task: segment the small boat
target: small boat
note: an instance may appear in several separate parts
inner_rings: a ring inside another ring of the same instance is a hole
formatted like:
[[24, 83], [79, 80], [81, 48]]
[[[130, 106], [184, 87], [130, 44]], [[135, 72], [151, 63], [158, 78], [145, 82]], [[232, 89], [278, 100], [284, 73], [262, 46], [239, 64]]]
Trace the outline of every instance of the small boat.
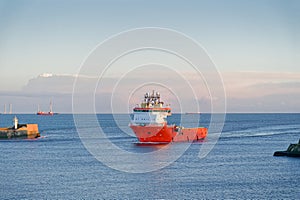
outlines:
[[32, 139], [40, 137], [40, 134], [38, 130], [38, 125], [36, 124], [19, 124], [16, 116], [13, 119], [13, 123], [14, 123], [13, 127], [4, 128], [0, 128], [0, 139], [4, 139], [19, 138], [23, 138]]
[[204, 127], [186, 128], [180, 126], [167, 124], [167, 117], [171, 115], [171, 108], [168, 106], [164, 106], [164, 102], [161, 101], [159, 92], [154, 93], [154, 90], [150, 96], [150, 93], [146, 93], [144, 97], [144, 101], [133, 109], [134, 116], [129, 125], [135, 134], [138, 139], [140, 143], [159, 143], [182, 142], [190, 142], [202, 140], [207, 136], [208, 129]]
[[37, 115], [41, 115], [54, 116], [52, 115], [56, 114], [51, 111], [47, 112], [39, 111], [38, 110]]
[[300, 157], [300, 138], [298, 144], [290, 144], [287, 150], [285, 151], [278, 151], [274, 152], [273, 156], [281, 156], [296, 157]]
[[52, 102], [51, 100], [50, 103], [50, 111], [48, 112], [44, 112], [40, 110], [39, 106], [38, 105], [38, 110], [36, 114], [38, 115], [51, 116], [58, 114], [59, 113], [54, 113], [52, 110], [52, 105], [53, 107]]

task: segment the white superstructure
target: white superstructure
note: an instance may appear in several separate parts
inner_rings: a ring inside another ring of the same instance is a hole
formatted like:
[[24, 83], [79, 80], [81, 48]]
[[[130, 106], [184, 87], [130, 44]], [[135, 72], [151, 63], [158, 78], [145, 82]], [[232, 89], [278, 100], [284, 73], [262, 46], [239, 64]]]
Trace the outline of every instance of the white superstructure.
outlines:
[[135, 107], [134, 110], [132, 124], [146, 125], [150, 124], [163, 125], [167, 122], [166, 121], [167, 116], [171, 115], [171, 109], [168, 107], [164, 107], [163, 104], [164, 104], [160, 99], [160, 95], [157, 91], [155, 94], [154, 90], [150, 96], [150, 93], [146, 93], [144, 97], [144, 101], [141, 103], [140, 107]]

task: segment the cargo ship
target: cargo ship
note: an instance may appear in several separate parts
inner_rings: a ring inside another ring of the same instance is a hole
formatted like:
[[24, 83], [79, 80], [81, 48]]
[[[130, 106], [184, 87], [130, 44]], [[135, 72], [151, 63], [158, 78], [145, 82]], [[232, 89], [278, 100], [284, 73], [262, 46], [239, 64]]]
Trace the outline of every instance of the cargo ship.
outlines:
[[12, 127], [4, 128], [0, 128], [0, 139], [6, 139], [17, 138], [21, 138], [32, 139], [40, 137], [40, 135], [37, 124], [19, 124], [16, 116], [13, 119], [13, 123], [14, 123]]
[[167, 117], [171, 115], [171, 109], [169, 106], [165, 106], [164, 103], [160, 99], [160, 93], [153, 91], [151, 95], [149, 92], [145, 94], [143, 102], [139, 105], [133, 108], [133, 118], [129, 125], [135, 134], [138, 139], [140, 143], [159, 143], [182, 142], [191, 142], [195, 141], [202, 140], [207, 136], [208, 131], [206, 127], [185, 128], [181, 126], [173, 125], [168, 125], [167, 121]]

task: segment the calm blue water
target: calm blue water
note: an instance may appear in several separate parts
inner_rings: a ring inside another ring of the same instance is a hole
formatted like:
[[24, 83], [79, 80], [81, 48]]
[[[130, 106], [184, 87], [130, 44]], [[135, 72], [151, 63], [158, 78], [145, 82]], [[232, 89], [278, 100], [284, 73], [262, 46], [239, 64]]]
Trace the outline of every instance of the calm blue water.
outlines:
[[[217, 144], [207, 157], [200, 160], [197, 156], [202, 143], [193, 143], [188, 149], [177, 161], [162, 169], [153, 172], [134, 174], [111, 169], [94, 158], [84, 147], [75, 128], [72, 115], [43, 116], [29, 115], [17, 115], [21, 123], [38, 123], [42, 138], [35, 140], [12, 140], [0, 141], [0, 199], [7, 199], [200, 199], [232, 198], [253, 199], [281, 199], [285, 198], [294, 199], [300, 199], [300, 159], [285, 157], [273, 157], [273, 152], [279, 150], [285, 150], [290, 143], [297, 143], [300, 138], [300, 114], [227, 114], [224, 130]], [[113, 121], [112, 115], [99, 115], [98, 117], [102, 126], [113, 143], [123, 149], [134, 152], [141, 153], [155, 150], [154, 146], [138, 146], [133, 143], [138, 141], [120, 130], [127, 127], [127, 121], [123, 120], [119, 128]], [[6, 127], [12, 124], [13, 115], [0, 115], [0, 127]], [[210, 116], [204, 113], [201, 117], [201, 124], [208, 125]], [[168, 122], [179, 123], [180, 115], [173, 115]], [[154, 159], [152, 164], [156, 164]]]

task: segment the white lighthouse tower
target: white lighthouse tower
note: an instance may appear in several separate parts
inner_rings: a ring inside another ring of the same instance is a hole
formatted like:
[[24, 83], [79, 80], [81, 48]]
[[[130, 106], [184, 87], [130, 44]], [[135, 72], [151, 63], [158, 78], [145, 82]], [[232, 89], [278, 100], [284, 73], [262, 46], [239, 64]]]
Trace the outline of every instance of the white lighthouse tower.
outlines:
[[14, 129], [18, 129], [18, 118], [15, 116], [13, 119], [14, 125]]

